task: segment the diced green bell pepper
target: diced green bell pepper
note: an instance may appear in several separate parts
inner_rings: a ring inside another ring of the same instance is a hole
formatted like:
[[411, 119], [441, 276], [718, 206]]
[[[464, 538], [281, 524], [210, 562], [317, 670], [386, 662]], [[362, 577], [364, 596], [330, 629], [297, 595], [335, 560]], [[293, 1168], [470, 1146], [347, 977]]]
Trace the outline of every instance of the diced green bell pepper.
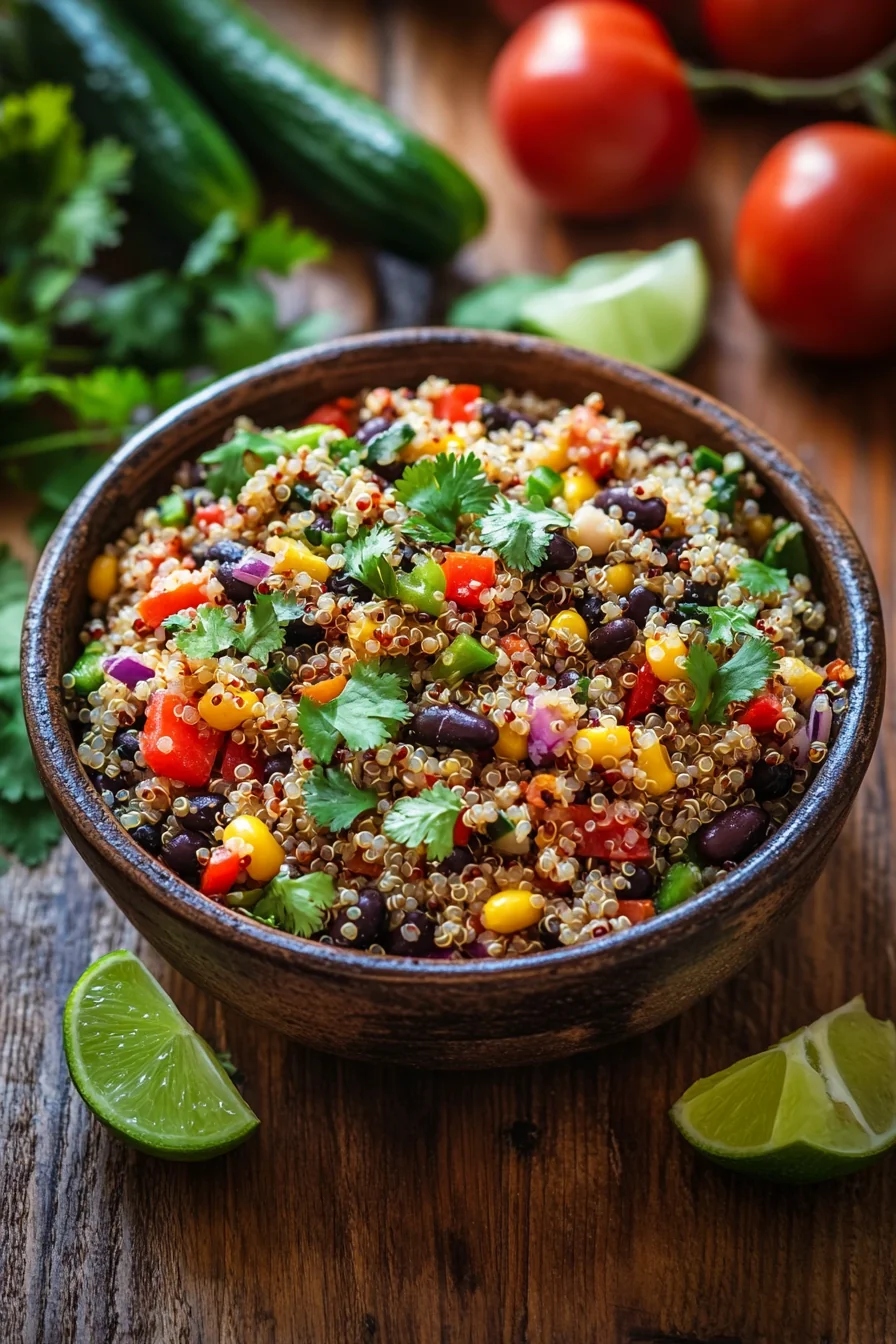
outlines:
[[692, 862], [677, 862], [668, 869], [663, 878], [655, 900], [656, 909], [660, 912], [672, 909], [692, 897], [702, 888], [702, 876], [700, 868]]
[[561, 475], [552, 469], [541, 465], [535, 469], [528, 478], [526, 485], [526, 498], [530, 501], [545, 505], [549, 505], [554, 498], [562, 492], [563, 486], [563, 479]]
[[450, 686], [456, 685], [465, 679], [494, 666], [497, 661], [497, 655], [488, 650], [473, 636], [461, 633], [452, 643], [435, 661], [429, 671], [429, 678], [446, 682]]
[[446, 604], [444, 599], [445, 585], [445, 575], [441, 567], [433, 560], [425, 559], [415, 564], [410, 572], [398, 570], [395, 574], [396, 596], [400, 601], [436, 618], [444, 612]]
[[183, 527], [189, 519], [189, 509], [188, 502], [182, 494], [173, 493], [160, 499], [157, 506], [160, 521], [164, 527]]
[[91, 642], [84, 649], [70, 671], [74, 681], [74, 689], [81, 695], [87, 695], [99, 688], [103, 683], [105, 676], [101, 663], [105, 651], [101, 642]]
[[693, 459], [693, 467], [696, 473], [705, 470], [713, 470], [720, 474], [724, 474], [724, 460], [722, 456], [704, 446], [696, 448]]
[[803, 529], [799, 523], [791, 521], [778, 530], [769, 541], [763, 554], [763, 563], [772, 567], [785, 569], [789, 577], [793, 578], [797, 574], [809, 575], [809, 562], [804, 540]]

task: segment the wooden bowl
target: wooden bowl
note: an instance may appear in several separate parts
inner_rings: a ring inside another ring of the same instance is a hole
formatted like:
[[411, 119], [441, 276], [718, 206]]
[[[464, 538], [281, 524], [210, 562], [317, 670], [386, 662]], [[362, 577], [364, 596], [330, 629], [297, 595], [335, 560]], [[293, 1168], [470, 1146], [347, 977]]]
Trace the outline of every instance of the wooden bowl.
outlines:
[[[311, 1046], [351, 1057], [438, 1067], [482, 1067], [540, 1061], [608, 1044], [668, 1020], [742, 967], [809, 890], [840, 831], [871, 757], [881, 721], [885, 650], [878, 593], [866, 555], [838, 507], [790, 455], [737, 414], [687, 385], [652, 372], [524, 336], [424, 328], [351, 338], [282, 357], [225, 379], [157, 419], [120, 450], [74, 501], [44, 553], [32, 588], [25, 625], [22, 663], [26, 717], [41, 776], [54, 809], [78, 850], [127, 916], [170, 963], [209, 992], [249, 1015]], [[595, 389], [651, 432], [723, 452], [739, 449], [770, 487], [778, 504], [805, 528], [816, 579], [839, 631], [838, 652], [857, 669], [848, 705], [827, 758], [797, 808], [770, 840], [729, 875], [686, 904], [644, 924], [586, 946], [497, 962], [441, 963], [358, 954], [283, 934], [210, 902], [137, 846], [107, 810], [80, 766], [62, 703], [61, 678], [76, 656], [88, 566], [101, 547], [130, 523], [136, 510], [163, 492], [177, 463], [218, 443], [237, 415], [250, 414], [260, 425], [296, 425], [318, 403], [371, 386], [415, 385], [431, 372], [461, 381], [530, 390], [573, 404]]]

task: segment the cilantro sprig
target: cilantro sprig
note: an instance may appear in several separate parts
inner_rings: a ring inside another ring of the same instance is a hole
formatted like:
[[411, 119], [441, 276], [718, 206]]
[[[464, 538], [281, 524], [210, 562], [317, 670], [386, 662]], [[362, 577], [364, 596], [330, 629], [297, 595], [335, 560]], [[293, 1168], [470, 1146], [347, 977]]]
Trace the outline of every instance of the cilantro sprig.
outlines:
[[354, 752], [375, 748], [394, 737], [399, 727], [412, 716], [406, 702], [406, 683], [400, 672], [384, 670], [379, 662], [359, 663], [354, 667], [348, 684], [338, 697], [326, 704], [318, 704], [306, 696], [302, 697], [298, 720], [305, 747], [318, 762], [328, 765], [342, 740]]
[[455, 540], [458, 522], [462, 516], [481, 514], [488, 508], [498, 489], [488, 481], [475, 454], [469, 453], [460, 456], [444, 453], [434, 457], [424, 458], [406, 469], [395, 485], [395, 495], [412, 514], [402, 530], [413, 539], [430, 544], [451, 544]]
[[270, 654], [282, 648], [285, 637], [283, 625], [294, 618], [291, 607], [287, 606], [283, 616], [278, 610], [278, 603], [271, 594], [259, 594], [254, 602], [246, 606], [244, 625], [239, 625], [228, 616], [223, 608], [210, 604], [204, 604], [198, 608], [195, 622], [190, 621], [185, 624], [183, 615], [176, 614], [163, 622], [167, 633], [176, 633], [175, 645], [192, 660], [208, 659], [230, 648], [261, 664], [265, 664]]
[[756, 559], [738, 559], [734, 565], [734, 575], [736, 582], [752, 596], [761, 597], [777, 594], [785, 594], [789, 587], [789, 577], [786, 570], [772, 567]]
[[250, 912], [254, 918], [291, 933], [307, 938], [324, 927], [326, 911], [335, 903], [336, 891], [332, 877], [327, 873], [313, 872], [294, 879], [280, 873], [266, 884], [261, 898]]
[[384, 818], [383, 831], [399, 843], [414, 847], [425, 844], [428, 860], [440, 861], [450, 853], [454, 846], [453, 836], [456, 820], [465, 807], [464, 799], [440, 782], [414, 797], [404, 797], [395, 802]]
[[695, 699], [690, 711], [692, 724], [696, 728], [705, 718], [712, 724], [724, 724], [728, 706], [751, 698], [763, 690], [778, 661], [778, 656], [768, 639], [751, 637], [746, 639], [730, 659], [718, 666], [704, 644], [691, 645], [686, 664], [686, 670], [695, 690]]
[[335, 768], [327, 770], [317, 765], [304, 781], [303, 796], [306, 810], [318, 824], [334, 831], [347, 830], [361, 814], [374, 808], [377, 803], [376, 791], [359, 789], [345, 772]]
[[759, 638], [764, 637], [764, 633], [754, 623], [759, 611], [759, 605], [745, 604], [739, 607], [731, 606], [724, 607], [682, 603], [678, 608], [688, 617], [699, 620], [708, 627], [710, 642], [730, 645], [735, 643], [737, 635], [753, 635]]
[[494, 501], [488, 514], [477, 523], [484, 544], [497, 551], [508, 566], [521, 572], [527, 572], [538, 567], [544, 559], [550, 543], [551, 532], [570, 523], [567, 515], [546, 507], [529, 507], [502, 495]]
[[380, 522], [369, 529], [363, 529], [345, 545], [345, 572], [367, 586], [377, 596], [385, 598], [394, 596], [396, 589], [395, 572], [388, 560], [396, 548], [395, 536], [389, 527]]

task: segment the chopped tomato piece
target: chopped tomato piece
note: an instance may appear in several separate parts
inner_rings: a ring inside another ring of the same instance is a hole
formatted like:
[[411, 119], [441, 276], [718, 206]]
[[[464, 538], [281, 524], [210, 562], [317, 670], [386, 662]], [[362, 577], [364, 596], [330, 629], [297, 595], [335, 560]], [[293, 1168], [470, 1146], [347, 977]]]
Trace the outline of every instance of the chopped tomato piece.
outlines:
[[200, 885], [201, 892], [208, 896], [218, 896], [228, 893], [236, 882], [241, 872], [241, 858], [226, 846], [214, 848], [207, 864], [202, 873]]
[[140, 602], [137, 609], [142, 620], [152, 629], [157, 628], [168, 617], [188, 608], [197, 608], [207, 600], [207, 591], [204, 585], [192, 579], [173, 588], [149, 592]]
[[754, 698], [737, 717], [737, 721], [750, 727], [754, 733], [773, 733], [783, 713], [783, 704], [775, 694], [765, 693]]
[[569, 430], [569, 446], [586, 450], [575, 455], [576, 465], [589, 472], [594, 478], [599, 480], [609, 474], [615, 462], [618, 452], [618, 445], [604, 438], [604, 430], [608, 423], [607, 417], [591, 407], [582, 405], [572, 411]]
[[340, 429], [347, 435], [353, 434], [356, 420], [357, 405], [353, 398], [345, 397], [340, 397], [331, 402], [320, 405], [302, 422], [307, 425], [316, 424], [324, 424], [331, 425]]
[[496, 565], [492, 558], [474, 553], [452, 552], [447, 554], [441, 566], [445, 579], [445, 595], [447, 600], [456, 602], [458, 606], [467, 609], [475, 609], [481, 606], [481, 592], [495, 585]]
[[531, 646], [525, 638], [515, 634], [509, 634], [502, 637], [500, 641], [500, 646], [511, 658], [517, 654], [522, 654], [530, 650]]
[[472, 834], [471, 828], [465, 824], [459, 815], [455, 823], [453, 834], [453, 841], [456, 846], [462, 846], [467, 844]]
[[656, 913], [654, 903], [649, 900], [623, 900], [618, 902], [618, 915], [627, 917], [633, 926], [653, 917]]
[[624, 721], [627, 725], [635, 719], [642, 717], [648, 712], [654, 703], [659, 685], [659, 681], [649, 664], [645, 663], [638, 671], [636, 683], [629, 695], [624, 716]]
[[300, 693], [319, 704], [326, 704], [338, 697], [347, 685], [347, 678], [340, 674], [315, 683], [303, 684], [300, 688]]
[[263, 778], [261, 756], [251, 748], [247, 742], [237, 743], [229, 736], [224, 751], [219, 769], [219, 773], [224, 780], [230, 782], [237, 782], [236, 767], [240, 765], [247, 764], [252, 767], [252, 777], [259, 781]]
[[476, 418], [475, 402], [481, 397], [481, 386], [468, 384], [456, 384], [433, 400], [433, 410], [435, 418], [448, 421], [453, 424], [459, 422], [468, 422]]
[[223, 523], [225, 516], [224, 508], [218, 503], [199, 507], [194, 511], [193, 520], [198, 527], [206, 528], [215, 523]]
[[183, 722], [182, 711], [191, 704], [187, 699], [172, 691], [155, 691], [148, 702], [145, 727], [140, 736], [141, 750], [150, 769], [159, 775], [170, 777], [192, 787], [204, 786], [210, 778], [223, 735], [220, 731], [212, 729], [201, 720], [196, 723]]
[[571, 804], [565, 810], [566, 817], [572, 820], [581, 834], [576, 845], [576, 855], [620, 862], [628, 861], [634, 864], [649, 862], [651, 855], [649, 838], [634, 827], [630, 820], [614, 815], [608, 816], [601, 822], [588, 804]]

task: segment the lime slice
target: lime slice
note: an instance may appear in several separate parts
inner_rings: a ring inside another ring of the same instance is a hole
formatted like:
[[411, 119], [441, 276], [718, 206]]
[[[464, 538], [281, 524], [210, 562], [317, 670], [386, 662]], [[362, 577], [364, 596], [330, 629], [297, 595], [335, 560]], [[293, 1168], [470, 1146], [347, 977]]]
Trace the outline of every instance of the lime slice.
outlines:
[[712, 1160], [747, 1174], [790, 1183], [805, 1183], [848, 1174], [868, 1164], [896, 1142], [896, 1030], [892, 1022], [876, 1020], [867, 1013], [861, 995], [763, 1052], [693, 1084], [673, 1107], [670, 1115], [686, 1139]]
[[557, 285], [525, 298], [520, 309], [520, 326], [593, 352], [639, 363], [662, 370], [673, 370], [683, 363], [699, 341], [704, 324], [709, 293], [709, 274], [700, 246], [692, 239], [681, 239], [651, 253], [636, 252], [610, 253], [586, 259], [574, 266]]
[[164, 990], [131, 952], [114, 951], [92, 963], [77, 982], [66, 1002], [63, 1027], [66, 1057], [72, 1078], [87, 1107], [121, 1139], [145, 1152], [179, 1161], [212, 1158], [238, 1145], [258, 1126], [258, 1119], [239, 1094], [206, 1043], [193, 1031]]

